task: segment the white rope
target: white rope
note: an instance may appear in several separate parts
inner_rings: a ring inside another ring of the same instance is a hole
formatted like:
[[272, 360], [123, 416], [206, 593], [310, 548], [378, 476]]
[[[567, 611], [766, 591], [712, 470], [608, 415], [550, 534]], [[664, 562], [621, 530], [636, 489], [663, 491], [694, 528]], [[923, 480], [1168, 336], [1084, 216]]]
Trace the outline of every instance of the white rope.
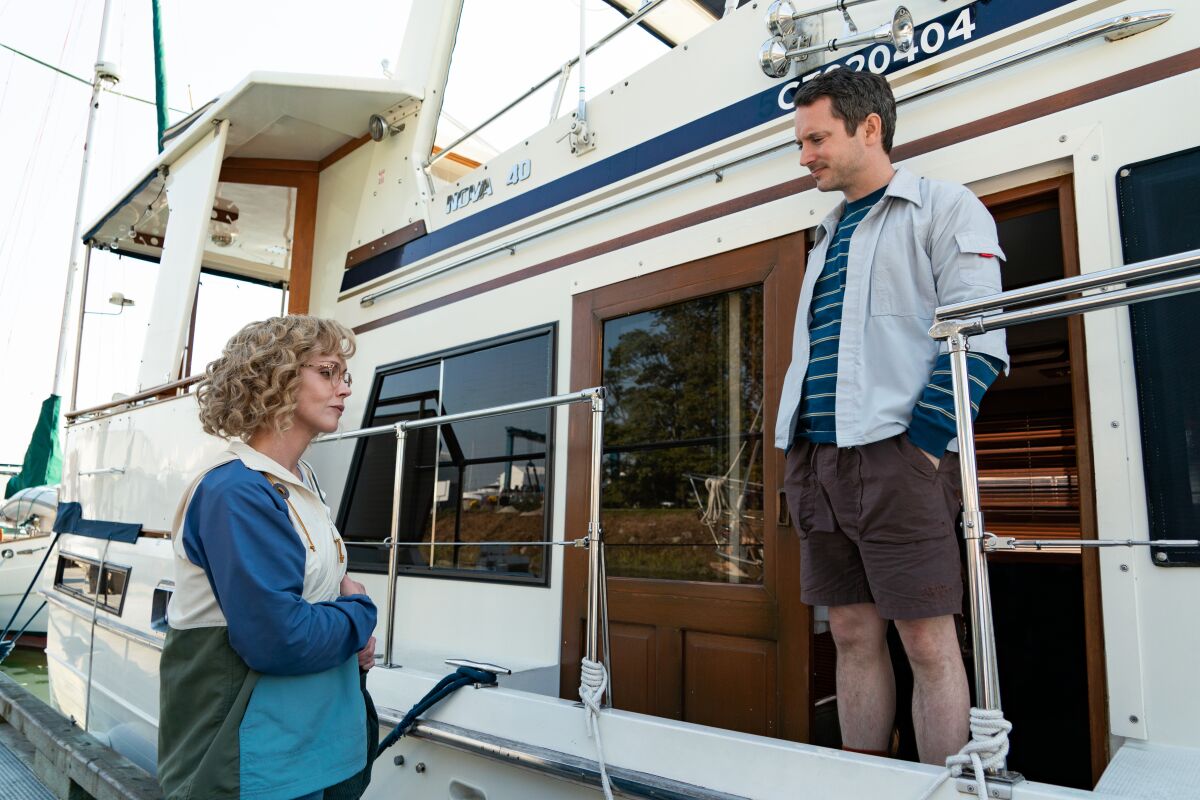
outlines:
[[974, 773], [976, 794], [980, 800], [988, 800], [985, 776], [985, 770], [1003, 765], [1009, 750], [1008, 734], [1012, 728], [1012, 723], [1005, 719], [1001, 710], [970, 708], [970, 727], [972, 738], [957, 754], [949, 756], [946, 760], [946, 770], [930, 788], [921, 796], [920, 800], [928, 800], [947, 779], [960, 777], [965, 767], [970, 766]]
[[589, 737], [595, 739], [596, 744], [602, 789], [606, 800], [614, 800], [607, 771], [599, 727], [600, 703], [608, 684], [608, 673], [603, 663], [583, 658], [581, 664], [581, 681], [579, 689], [579, 696], [585, 707], [587, 714], [587, 729]]
[[707, 504], [701, 519], [701, 522], [710, 528], [720, 522], [725, 512], [724, 491], [728, 476], [728, 472], [725, 476], [705, 478], [705, 487], [707, 494]]

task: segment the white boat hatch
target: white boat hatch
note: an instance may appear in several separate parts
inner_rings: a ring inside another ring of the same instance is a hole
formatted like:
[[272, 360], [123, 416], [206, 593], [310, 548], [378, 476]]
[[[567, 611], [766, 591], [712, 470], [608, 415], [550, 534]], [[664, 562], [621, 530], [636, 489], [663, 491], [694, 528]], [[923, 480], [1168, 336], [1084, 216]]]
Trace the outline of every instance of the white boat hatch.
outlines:
[[[168, 147], [116, 204], [107, 208], [85, 228], [84, 240], [94, 245], [156, 260], [161, 252], [169, 215], [163, 194], [166, 177], [175, 162], [205, 136], [219, 119], [229, 121], [230, 127], [222, 158], [265, 159], [317, 162], [367, 135], [372, 115], [399, 117], [405, 109], [417, 105], [422, 94], [399, 81], [376, 79], [256, 72], [207, 107], [186, 128], [171, 139]], [[246, 234], [257, 227], [267, 232], [275, 220], [244, 216], [236, 221]], [[254, 208], [256, 201], [247, 196], [241, 204], [235, 194], [226, 199], [244, 209]]]

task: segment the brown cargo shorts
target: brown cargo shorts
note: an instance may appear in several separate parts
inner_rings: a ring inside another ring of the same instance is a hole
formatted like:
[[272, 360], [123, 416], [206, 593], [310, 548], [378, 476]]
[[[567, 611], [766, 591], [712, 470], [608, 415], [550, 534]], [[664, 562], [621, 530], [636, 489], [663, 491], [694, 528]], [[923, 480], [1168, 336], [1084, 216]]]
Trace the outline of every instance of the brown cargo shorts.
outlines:
[[963, 588], [956, 523], [961, 501], [958, 453], [947, 451], [937, 467], [903, 434], [866, 445], [839, 449], [836, 445], [797, 441], [787, 455], [785, 486], [790, 514], [801, 541], [801, 599], [805, 604], [833, 606], [873, 602], [884, 619], [918, 619], [961, 613]]

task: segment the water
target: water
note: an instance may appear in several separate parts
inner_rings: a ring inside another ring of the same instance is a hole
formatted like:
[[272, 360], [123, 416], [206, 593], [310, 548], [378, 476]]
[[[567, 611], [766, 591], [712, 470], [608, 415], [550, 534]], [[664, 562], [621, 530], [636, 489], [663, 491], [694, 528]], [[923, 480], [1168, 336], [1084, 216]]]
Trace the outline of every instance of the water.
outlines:
[[0, 665], [0, 670], [44, 702], [49, 703], [49, 684], [45, 652], [41, 649], [17, 647]]

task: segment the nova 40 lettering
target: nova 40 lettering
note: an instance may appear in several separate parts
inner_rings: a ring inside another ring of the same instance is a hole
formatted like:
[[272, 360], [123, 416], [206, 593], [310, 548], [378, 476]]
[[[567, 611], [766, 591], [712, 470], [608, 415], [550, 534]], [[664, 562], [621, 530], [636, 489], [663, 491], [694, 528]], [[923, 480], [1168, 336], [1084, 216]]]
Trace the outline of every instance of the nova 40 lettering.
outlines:
[[484, 178], [476, 184], [467, 187], [449, 195], [446, 200], [446, 213], [449, 214], [494, 193], [490, 178]]

